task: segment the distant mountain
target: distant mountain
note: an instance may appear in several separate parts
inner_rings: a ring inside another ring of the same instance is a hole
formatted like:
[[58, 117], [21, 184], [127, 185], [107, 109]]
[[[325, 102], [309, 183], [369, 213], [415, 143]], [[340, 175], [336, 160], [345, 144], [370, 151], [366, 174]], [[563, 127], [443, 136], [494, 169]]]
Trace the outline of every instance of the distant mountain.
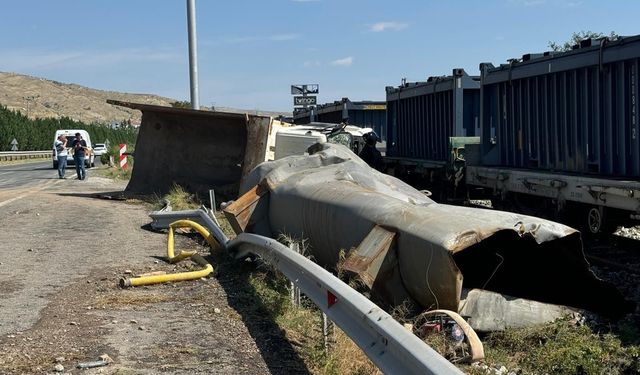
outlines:
[[[108, 123], [129, 120], [133, 123], [139, 123], [142, 115], [139, 111], [112, 105], [105, 102], [109, 99], [162, 106], [169, 106], [177, 100], [150, 94], [135, 94], [93, 89], [74, 84], [69, 84], [20, 74], [0, 72], [0, 104], [10, 109], [19, 111], [31, 118], [39, 117], [44, 118], [54, 118], [67, 117], [87, 123]], [[276, 117], [280, 115], [290, 115], [290, 113], [236, 109], [227, 107], [215, 107], [217, 111], [258, 114]]]

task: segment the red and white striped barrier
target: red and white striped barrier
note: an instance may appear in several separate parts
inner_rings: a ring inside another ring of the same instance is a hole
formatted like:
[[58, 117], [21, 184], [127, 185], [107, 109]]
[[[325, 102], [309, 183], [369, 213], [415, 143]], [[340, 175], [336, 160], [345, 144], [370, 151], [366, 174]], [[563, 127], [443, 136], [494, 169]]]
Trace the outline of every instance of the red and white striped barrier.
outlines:
[[125, 155], [126, 151], [126, 144], [120, 144], [119, 147], [119, 157], [120, 167], [125, 170], [127, 169], [127, 156]]

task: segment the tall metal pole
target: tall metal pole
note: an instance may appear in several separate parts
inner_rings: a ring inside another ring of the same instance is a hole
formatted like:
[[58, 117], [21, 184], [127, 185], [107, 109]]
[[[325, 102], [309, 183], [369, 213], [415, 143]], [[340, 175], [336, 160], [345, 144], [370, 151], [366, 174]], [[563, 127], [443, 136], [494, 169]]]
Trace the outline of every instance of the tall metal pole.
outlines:
[[196, 30], [195, 0], [187, 0], [188, 35], [189, 47], [189, 56], [190, 78], [190, 85], [191, 105], [193, 109], [199, 109], [199, 100], [198, 77], [197, 47]]

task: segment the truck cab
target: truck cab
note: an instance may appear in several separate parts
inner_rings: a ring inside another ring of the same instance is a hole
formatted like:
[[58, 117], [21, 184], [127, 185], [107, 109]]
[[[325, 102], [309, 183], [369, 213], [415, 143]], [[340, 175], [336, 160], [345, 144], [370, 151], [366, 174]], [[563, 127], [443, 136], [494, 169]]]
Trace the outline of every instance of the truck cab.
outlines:
[[373, 128], [365, 128], [344, 124], [313, 122], [312, 123], [283, 128], [276, 132], [275, 160], [292, 155], [304, 155], [309, 147], [316, 143], [325, 143], [325, 142], [344, 145], [358, 155], [364, 145], [363, 135], [373, 131]]

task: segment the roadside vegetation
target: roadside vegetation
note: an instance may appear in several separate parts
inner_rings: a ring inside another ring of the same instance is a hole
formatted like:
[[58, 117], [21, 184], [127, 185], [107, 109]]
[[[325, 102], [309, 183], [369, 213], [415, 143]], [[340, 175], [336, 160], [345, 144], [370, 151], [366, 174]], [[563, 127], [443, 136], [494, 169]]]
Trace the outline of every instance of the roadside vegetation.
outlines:
[[[119, 144], [113, 144], [106, 152], [101, 155], [100, 160], [102, 164], [106, 168], [101, 168], [100, 172], [103, 177], [110, 178], [116, 180], [130, 180], [132, 171], [134, 164], [134, 157], [130, 155], [127, 158], [127, 169], [120, 168], [119, 163]], [[127, 144], [127, 149], [129, 153], [133, 153], [133, 144]]]
[[[481, 336], [486, 356], [485, 361], [474, 365], [458, 364], [463, 372], [473, 374], [498, 374], [503, 367], [508, 370], [501, 375], [515, 374], [640, 374], [640, 346], [625, 341], [625, 332], [613, 332], [607, 327], [590, 328], [586, 325], [578, 325], [567, 318], [553, 323], [533, 327], [495, 332]], [[293, 307], [289, 298], [288, 281], [274, 271], [265, 271], [258, 268], [251, 271], [248, 280], [273, 320], [286, 332], [286, 337], [291, 340], [313, 373], [324, 374], [376, 374], [381, 373], [354, 343], [343, 332], [336, 328], [332, 334], [328, 351], [324, 351], [322, 329], [321, 312], [309, 301], [304, 301], [300, 308]], [[427, 337], [426, 342], [444, 356], [448, 358], [451, 345], [442, 334], [434, 334]], [[410, 323], [414, 320], [410, 317], [403, 318], [393, 315], [403, 323]]]
[[[599, 327], [595, 324], [577, 325], [569, 319], [564, 319], [549, 324], [519, 329], [512, 329], [487, 335], [483, 339], [488, 364], [494, 368], [504, 366], [509, 370], [517, 373], [562, 374], [636, 374], [640, 372], [640, 345], [625, 342], [625, 332], [613, 332], [607, 327]], [[484, 373], [480, 367], [469, 367], [464, 370], [476, 374]]]
[[203, 203], [196, 194], [192, 194], [178, 184], [174, 184], [169, 192], [165, 195], [161, 197], [156, 197], [153, 202], [154, 209], [160, 209], [168, 203], [171, 205], [173, 211], [196, 209], [200, 207]]
[[[459, 368], [466, 373], [475, 374], [595, 374], [640, 374], [640, 350], [637, 327], [626, 327], [622, 331], [596, 324], [580, 325], [567, 318], [553, 323], [521, 329], [510, 329], [481, 336], [486, 356], [485, 361], [474, 365], [458, 364]], [[324, 374], [376, 374], [380, 373], [364, 354], [343, 332], [336, 328], [331, 337], [329, 350], [325, 352], [322, 331], [321, 312], [310, 301], [304, 301], [300, 308], [293, 307], [289, 298], [288, 281], [273, 270], [266, 271], [260, 267], [248, 271], [250, 284], [274, 321], [283, 329], [313, 373]], [[427, 337], [426, 342], [446, 358], [452, 346], [442, 334], [434, 334]], [[392, 312], [394, 316], [403, 323], [412, 323], [413, 317], [401, 317]], [[501, 367], [508, 369], [505, 373], [500, 372]], [[631, 337], [635, 338], [634, 342], [626, 341]]]
[[19, 112], [10, 110], [0, 104], [0, 151], [11, 151], [11, 142], [14, 138], [18, 141], [19, 151], [47, 150], [52, 149], [54, 134], [57, 129], [82, 129], [87, 130], [93, 143], [101, 143], [108, 139], [112, 145], [123, 143], [134, 145], [139, 130], [130, 126], [123, 126], [116, 129], [105, 125], [97, 124], [88, 124], [65, 117], [59, 119], [51, 118], [42, 118], [30, 119]]
[[[637, 327], [624, 321], [613, 323], [604, 323], [594, 320], [580, 321], [568, 318], [548, 324], [526, 328], [509, 330], [481, 335], [486, 357], [484, 361], [473, 365], [458, 363], [459, 368], [467, 374], [631, 374], [640, 373], [640, 333]], [[242, 314], [245, 325], [275, 325], [307, 368], [314, 374], [380, 374], [377, 368], [343, 331], [334, 326], [329, 337], [327, 349], [323, 335], [321, 311], [309, 300], [302, 296], [300, 307], [293, 306], [290, 295], [289, 281], [273, 267], [259, 259], [252, 261], [238, 261], [226, 254], [219, 254], [213, 260], [218, 278], [226, 279], [234, 288], [235, 298], [239, 303], [234, 307]], [[194, 209], [202, 205], [203, 201], [180, 186], [176, 184], [166, 196], [156, 198], [154, 209], [160, 209], [168, 200], [174, 210]], [[426, 342], [440, 353], [451, 360], [451, 345], [443, 334], [433, 334], [426, 337]], [[410, 305], [404, 305], [389, 312], [401, 323], [414, 323], [419, 309]], [[222, 214], [218, 211], [217, 218], [226, 234], [231, 238], [235, 235]], [[355, 288], [363, 289], [358, 280], [348, 279], [338, 269], [338, 275]], [[287, 368], [287, 360], [283, 357], [283, 368]], [[291, 241], [282, 237], [283, 242]]]

